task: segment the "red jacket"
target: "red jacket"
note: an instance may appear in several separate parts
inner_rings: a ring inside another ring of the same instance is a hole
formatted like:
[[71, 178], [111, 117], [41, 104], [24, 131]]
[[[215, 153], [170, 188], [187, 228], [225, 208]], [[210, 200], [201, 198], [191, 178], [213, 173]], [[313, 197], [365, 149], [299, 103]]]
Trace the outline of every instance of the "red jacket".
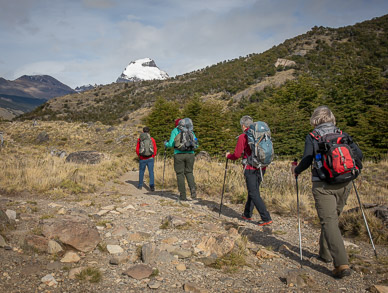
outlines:
[[140, 160], [144, 160], [149, 159], [152, 157], [153, 158], [156, 156], [157, 152], [157, 148], [156, 143], [153, 137], [151, 137], [152, 143], [153, 143], [154, 153], [152, 156], [148, 157], [146, 157], [140, 156], [139, 152], [140, 144], [140, 137], [137, 141], [136, 152]]
[[[231, 160], [236, 160], [243, 156], [242, 158], [245, 159], [249, 156], [251, 155], [251, 150], [249, 144], [248, 146], [248, 141], [246, 133], [245, 132], [239, 136], [238, 139], [235, 149], [233, 154], [230, 154], [226, 157]], [[259, 169], [248, 164], [247, 166], [246, 164], [246, 169], [251, 170], [255, 170]], [[266, 167], [262, 167], [262, 171], [266, 169]]]

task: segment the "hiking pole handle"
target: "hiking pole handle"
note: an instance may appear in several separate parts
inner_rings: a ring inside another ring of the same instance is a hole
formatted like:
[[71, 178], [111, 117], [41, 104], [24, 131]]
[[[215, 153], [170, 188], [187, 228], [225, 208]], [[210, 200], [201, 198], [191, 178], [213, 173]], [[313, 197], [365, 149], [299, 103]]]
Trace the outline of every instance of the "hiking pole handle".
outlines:
[[224, 178], [222, 191], [221, 200], [219, 211], [219, 218], [220, 216], [222, 207], [224, 192], [226, 179], [228, 164], [228, 159], [227, 157], [226, 162], [225, 169]]
[[352, 180], [353, 185], [357, 198], [363, 218], [368, 234], [368, 235], [370, 239], [371, 244], [374, 251], [375, 256], [377, 259], [377, 253], [372, 237], [367, 221], [363, 208], [361, 202], [356, 186], [354, 182], [354, 180]]

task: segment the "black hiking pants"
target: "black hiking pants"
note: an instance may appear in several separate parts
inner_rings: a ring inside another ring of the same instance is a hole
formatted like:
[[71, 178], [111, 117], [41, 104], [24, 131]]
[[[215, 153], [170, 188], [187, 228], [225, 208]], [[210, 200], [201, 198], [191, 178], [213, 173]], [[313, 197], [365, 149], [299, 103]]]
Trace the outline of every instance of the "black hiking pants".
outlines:
[[[252, 217], [254, 206], [258, 211], [263, 222], [271, 221], [271, 217], [265, 205], [265, 204], [260, 195], [259, 187], [262, 180], [260, 170], [255, 170], [245, 169], [244, 174], [246, 181], [247, 188], [248, 192], [248, 196], [244, 211], [244, 216], [248, 218]], [[262, 170], [262, 175], [264, 176], [266, 170]]]

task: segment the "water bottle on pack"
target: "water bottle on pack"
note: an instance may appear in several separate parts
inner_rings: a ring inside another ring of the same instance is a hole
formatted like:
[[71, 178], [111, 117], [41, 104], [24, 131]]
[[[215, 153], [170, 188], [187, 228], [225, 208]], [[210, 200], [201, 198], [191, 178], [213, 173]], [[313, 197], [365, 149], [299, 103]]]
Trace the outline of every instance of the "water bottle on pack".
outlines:
[[315, 160], [316, 164], [316, 168], [318, 175], [321, 180], [325, 180], [326, 179], [326, 175], [324, 173], [322, 169], [323, 168], [322, 157], [322, 156], [319, 152], [317, 155], [316, 153]]

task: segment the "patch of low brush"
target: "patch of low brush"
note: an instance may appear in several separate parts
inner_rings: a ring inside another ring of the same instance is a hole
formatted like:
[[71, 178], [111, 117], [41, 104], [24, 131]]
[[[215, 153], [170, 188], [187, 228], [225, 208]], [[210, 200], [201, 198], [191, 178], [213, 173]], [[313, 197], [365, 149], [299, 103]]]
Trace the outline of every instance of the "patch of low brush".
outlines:
[[233, 273], [237, 272], [240, 268], [247, 265], [246, 259], [247, 251], [246, 246], [247, 242], [247, 238], [246, 237], [242, 237], [240, 241], [236, 242], [236, 244], [232, 251], [225, 255], [220, 258], [217, 259], [215, 263], [210, 265], [212, 267], [218, 269], [222, 269], [224, 272], [229, 273]]
[[80, 273], [76, 275], [77, 279], [91, 282], [92, 283], [96, 283], [102, 280], [102, 274], [98, 268], [89, 267], [84, 269], [80, 272]]
[[[369, 237], [363, 217], [361, 212], [354, 212], [350, 213], [344, 213], [340, 218], [339, 225], [342, 232], [345, 237], [353, 237], [365, 241], [369, 241]], [[370, 211], [365, 211], [365, 215], [367, 220], [368, 226], [375, 244], [384, 245], [388, 245], [388, 230], [380, 219], [376, 217]]]

